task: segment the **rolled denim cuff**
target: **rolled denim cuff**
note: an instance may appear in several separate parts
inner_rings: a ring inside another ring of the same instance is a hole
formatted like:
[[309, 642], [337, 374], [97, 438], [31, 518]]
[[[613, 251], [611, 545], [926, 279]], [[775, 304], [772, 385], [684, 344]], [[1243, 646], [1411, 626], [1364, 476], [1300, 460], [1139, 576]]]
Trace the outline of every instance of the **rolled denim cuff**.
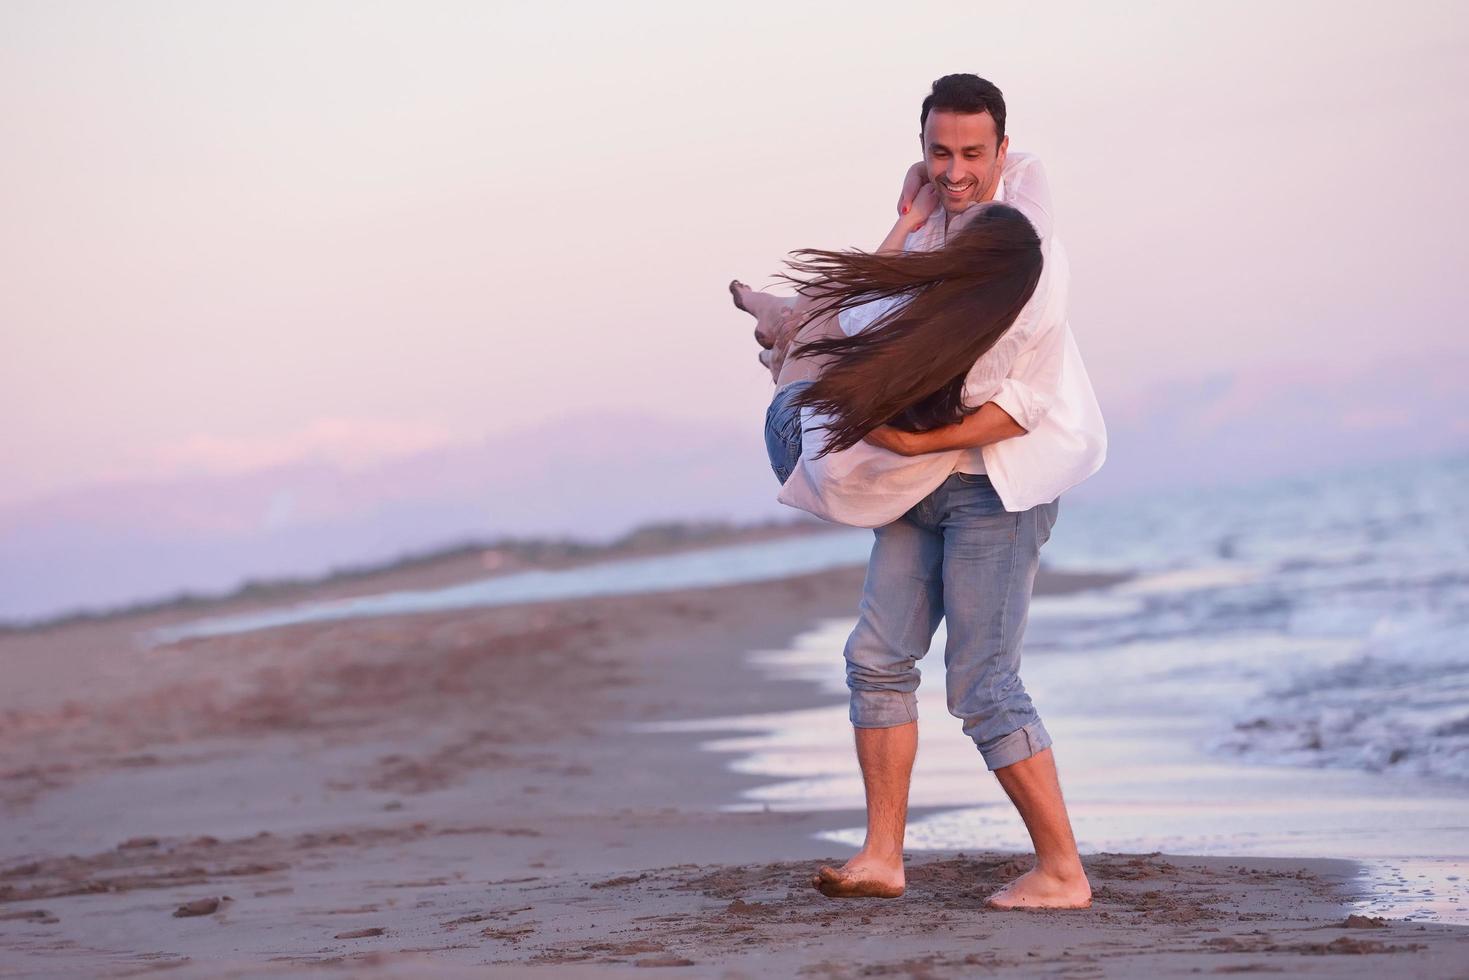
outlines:
[[989, 770], [993, 771], [1025, 760], [1052, 746], [1052, 740], [1041, 721], [1038, 719], [1015, 731], [984, 743], [976, 743]]
[[917, 698], [912, 692], [855, 690], [851, 692], [849, 717], [853, 726], [859, 728], [880, 728], [893, 727], [917, 721]]

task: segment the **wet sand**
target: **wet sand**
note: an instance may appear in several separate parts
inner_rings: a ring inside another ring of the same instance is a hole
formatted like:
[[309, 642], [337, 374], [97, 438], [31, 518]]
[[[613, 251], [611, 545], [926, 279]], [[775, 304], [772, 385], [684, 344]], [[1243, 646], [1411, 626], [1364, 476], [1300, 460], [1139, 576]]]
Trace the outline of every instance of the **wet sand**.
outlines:
[[[860, 823], [860, 812], [721, 812], [755, 778], [731, 772], [693, 736], [633, 732], [634, 723], [795, 709], [831, 700], [810, 682], [773, 680], [744, 663], [749, 650], [777, 648], [819, 619], [853, 614], [862, 571], [846, 569], [778, 582], [288, 627], [138, 651], [131, 636], [171, 621], [166, 613], [0, 637], [0, 976], [50, 976], [461, 976], [599, 976], [659, 967], [669, 976], [1114, 976], [1260, 972], [1338, 976], [1464, 976], [1469, 930], [1445, 925], [1348, 918], [1356, 866], [1349, 861], [1207, 858], [1157, 854], [1088, 856], [1095, 904], [1083, 912], [996, 912], [982, 898], [1028, 865], [1013, 853], [920, 853], [909, 862], [909, 893], [900, 900], [826, 900], [804, 884], [815, 866], [847, 856], [811, 835]], [[1046, 575], [1037, 590], [1076, 589], [1094, 580]]]

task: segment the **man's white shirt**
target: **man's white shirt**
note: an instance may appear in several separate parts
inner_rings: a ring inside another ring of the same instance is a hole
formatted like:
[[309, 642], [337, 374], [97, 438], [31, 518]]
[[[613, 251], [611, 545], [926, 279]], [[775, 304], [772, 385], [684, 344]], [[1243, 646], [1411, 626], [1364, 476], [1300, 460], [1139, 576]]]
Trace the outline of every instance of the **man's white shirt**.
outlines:
[[[993, 401], [1028, 432], [981, 447], [905, 457], [862, 441], [847, 449], [815, 458], [825, 442], [824, 416], [809, 409], [803, 411], [803, 455], [776, 499], [835, 523], [872, 528], [896, 520], [945, 481], [952, 472], [987, 473], [1007, 511], [1019, 511], [1050, 502], [1097, 471], [1106, 457], [1105, 425], [1068, 321], [1069, 268], [1060, 239], [1054, 234], [1049, 186], [1040, 160], [1029, 153], [1009, 153], [994, 199], [1017, 208], [1030, 220], [1041, 240], [1043, 267], [1038, 286], [1013, 325], [974, 365], [965, 380], [964, 397], [970, 407]], [[881, 299], [840, 314], [838, 323], [848, 336], [867, 328], [904, 299]], [[947, 232], [943, 209], [937, 206], [925, 224], [907, 237], [904, 250], [931, 250], [943, 246]]]

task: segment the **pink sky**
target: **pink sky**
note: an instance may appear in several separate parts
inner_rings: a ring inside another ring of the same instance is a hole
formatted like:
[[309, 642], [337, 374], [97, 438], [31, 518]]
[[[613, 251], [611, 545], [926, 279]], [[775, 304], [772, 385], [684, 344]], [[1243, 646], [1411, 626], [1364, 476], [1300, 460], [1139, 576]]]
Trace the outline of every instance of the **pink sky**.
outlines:
[[[1, 261], [0, 454], [7, 462], [0, 506], [122, 477], [238, 473], [315, 458], [350, 468], [596, 413], [637, 413], [724, 428], [752, 424], [766, 393], [744, 322], [722, 289], [732, 275], [760, 282], [793, 247], [874, 246], [888, 228], [900, 173], [916, 155], [917, 105], [937, 74], [977, 70], [1007, 91], [1013, 146], [1042, 154], [1050, 172], [1074, 274], [1072, 321], [1104, 408], [1123, 417], [1155, 388], [1217, 372], [1263, 380], [1244, 389], [1264, 402], [1304, 364], [1359, 378], [1361, 365], [1403, 354], [1468, 362], [1465, 150], [1469, 148], [1469, 17], [1461, 4], [1128, 4], [1126, 15], [1086, 5], [901, 5], [880, 16], [846, 5], [740, 4], [737, 14], [695, 6], [288, 3], [46, 3], [0, 6]], [[1415, 392], [1367, 388], [1355, 409], [1367, 430], [1376, 411], [1401, 417]], [[554, 436], [577, 453], [576, 427]]]

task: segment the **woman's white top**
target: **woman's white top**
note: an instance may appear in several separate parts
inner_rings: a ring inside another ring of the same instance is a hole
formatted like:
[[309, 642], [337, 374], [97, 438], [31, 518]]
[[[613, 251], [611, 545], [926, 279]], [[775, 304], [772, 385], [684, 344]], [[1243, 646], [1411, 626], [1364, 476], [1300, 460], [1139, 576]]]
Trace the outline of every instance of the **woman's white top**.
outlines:
[[[777, 497], [780, 502], [833, 522], [871, 528], [896, 520], [956, 472], [987, 473], [1007, 510], [1019, 511], [1050, 502], [1097, 471], [1105, 460], [1107, 439], [1103, 419], [1068, 321], [1069, 266], [1059, 238], [1054, 235], [1049, 187], [1040, 159], [1025, 153], [1009, 153], [995, 198], [1024, 212], [1040, 236], [1044, 265], [1036, 290], [1006, 334], [974, 364], [965, 381], [964, 398], [971, 407], [994, 401], [1028, 432], [981, 447], [904, 457], [865, 442], [815, 459], [824, 441], [826, 416], [804, 409], [802, 457]], [[867, 328], [904, 299], [878, 300], [839, 315], [839, 325], [848, 336]], [[930, 250], [943, 246], [946, 234], [944, 211], [938, 206], [925, 224], [907, 237], [904, 250]]]

